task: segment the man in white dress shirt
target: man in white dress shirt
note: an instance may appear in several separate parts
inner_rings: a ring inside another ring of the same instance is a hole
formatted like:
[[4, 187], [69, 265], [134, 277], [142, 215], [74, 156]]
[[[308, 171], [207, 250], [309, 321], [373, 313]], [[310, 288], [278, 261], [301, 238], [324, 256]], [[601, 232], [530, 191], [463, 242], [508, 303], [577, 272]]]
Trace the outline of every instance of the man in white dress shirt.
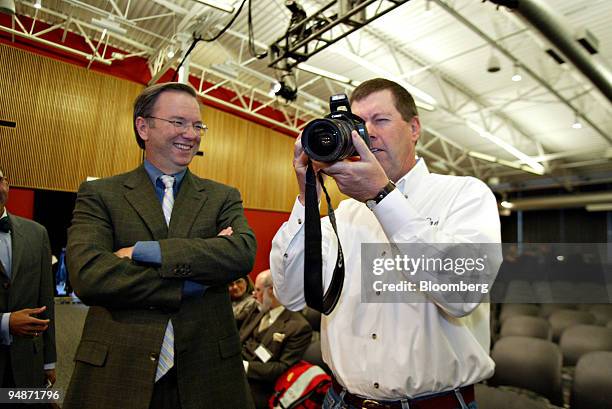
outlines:
[[[354, 130], [351, 138], [359, 155], [359, 160], [345, 160], [332, 163], [313, 162], [315, 168], [333, 178], [342, 192], [351, 198], [342, 202], [336, 212], [338, 232], [343, 248], [346, 274], [342, 294], [334, 311], [321, 319], [321, 339], [323, 358], [334, 373], [334, 384], [325, 399], [324, 408], [401, 408], [476, 409], [472, 385], [493, 375], [494, 364], [489, 355], [489, 304], [476, 302], [447, 302], [436, 293], [427, 294], [429, 302], [362, 303], [361, 248], [363, 243], [421, 244], [434, 243], [500, 243], [500, 225], [495, 197], [487, 186], [475, 178], [430, 174], [423, 159], [415, 157], [415, 147], [420, 135], [421, 127], [413, 97], [397, 83], [383, 79], [374, 79], [357, 86], [351, 97], [352, 112], [364, 119], [371, 142], [370, 150]], [[288, 309], [299, 310], [305, 306], [303, 287], [304, 248], [305, 176], [308, 159], [297, 138], [293, 162], [300, 191], [289, 219], [279, 230], [274, 238], [270, 260], [276, 296]], [[329, 286], [337, 255], [337, 240], [327, 217], [322, 222], [323, 286]], [[499, 264], [492, 260], [495, 271]]]

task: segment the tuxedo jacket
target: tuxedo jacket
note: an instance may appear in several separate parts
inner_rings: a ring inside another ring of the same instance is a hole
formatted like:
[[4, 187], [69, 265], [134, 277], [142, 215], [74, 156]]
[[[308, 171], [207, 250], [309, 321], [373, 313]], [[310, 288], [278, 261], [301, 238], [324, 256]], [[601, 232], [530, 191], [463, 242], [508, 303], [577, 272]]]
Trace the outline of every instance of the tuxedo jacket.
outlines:
[[271, 325], [265, 330], [260, 343], [271, 353], [271, 357], [266, 363], [258, 358], [252, 358], [255, 351], [246, 351], [246, 341], [253, 336], [259, 325], [264, 315], [255, 307], [245, 319], [240, 329], [240, 340], [243, 345], [243, 359], [249, 362], [247, 373], [247, 378], [251, 381], [264, 382], [273, 387], [277, 379], [289, 368], [301, 360], [305, 351], [310, 343], [312, 336], [312, 329], [301, 313], [285, 309]]
[[[128, 408], [145, 409], [149, 407], [160, 350], [168, 320], [172, 319], [175, 338], [175, 364], [182, 408], [238, 409], [252, 407], [240, 354], [240, 345], [226, 284], [246, 274], [252, 269], [256, 246], [255, 238], [246, 221], [239, 192], [233, 188], [195, 176], [187, 170], [174, 203], [170, 224], [166, 225], [161, 205], [145, 168], [141, 166], [131, 172], [82, 184], [78, 193], [72, 223], [68, 233], [67, 263], [72, 284], [78, 296], [90, 307], [75, 358], [75, 368], [64, 402], [64, 409]], [[162, 266], [145, 266], [115, 255], [116, 250], [149, 240], [160, 242]], [[203, 296], [183, 298], [182, 289], [185, 278], [209, 286]], [[234, 228], [232, 236], [217, 236], [227, 226]]]
[[54, 321], [54, 280], [51, 268], [51, 256], [49, 240], [46, 229], [36, 222], [9, 214], [8, 216], [12, 227], [11, 242], [12, 263], [10, 280], [0, 262], [0, 316], [7, 312], [13, 312], [27, 308], [48, 307], [45, 311], [36, 317], [51, 320], [48, 329], [37, 337], [29, 337], [13, 336], [11, 345], [7, 348], [3, 346], [0, 355], [0, 385], [2, 385], [7, 356], [10, 356], [13, 375], [16, 387], [43, 387], [45, 382], [44, 364], [56, 362], [55, 328]]

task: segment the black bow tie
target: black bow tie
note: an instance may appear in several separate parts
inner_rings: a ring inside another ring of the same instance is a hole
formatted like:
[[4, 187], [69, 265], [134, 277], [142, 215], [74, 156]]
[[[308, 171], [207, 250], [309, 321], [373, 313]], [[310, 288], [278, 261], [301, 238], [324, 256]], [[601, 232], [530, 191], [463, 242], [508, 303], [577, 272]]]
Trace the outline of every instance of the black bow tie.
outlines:
[[8, 217], [2, 217], [4, 218], [0, 218], [0, 232], [2, 232], [7, 233], [11, 231], [11, 225], [9, 220]]

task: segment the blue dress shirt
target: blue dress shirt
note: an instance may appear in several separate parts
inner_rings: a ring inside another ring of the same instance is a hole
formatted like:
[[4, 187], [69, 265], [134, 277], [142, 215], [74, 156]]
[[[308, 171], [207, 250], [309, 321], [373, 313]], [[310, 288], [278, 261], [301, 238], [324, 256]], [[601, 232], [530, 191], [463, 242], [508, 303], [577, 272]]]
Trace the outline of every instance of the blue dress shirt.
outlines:
[[[140, 241], [135, 243], [132, 256], [133, 260], [139, 263], [157, 265], [161, 265], [162, 261], [161, 249], [158, 241]], [[158, 169], [145, 158], [144, 165], [145, 169], [149, 177], [155, 188], [156, 195], [161, 204], [163, 199], [165, 188], [159, 177], [165, 174]], [[183, 296], [190, 297], [202, 296], [207, 287], [199, 283], [185, 279], [183, 287]], [[178, 173], [170, 175], [175, 177], [173, 192], [175, 199], [178, 194], [183, 179], [186, 173], [186, 169]]]

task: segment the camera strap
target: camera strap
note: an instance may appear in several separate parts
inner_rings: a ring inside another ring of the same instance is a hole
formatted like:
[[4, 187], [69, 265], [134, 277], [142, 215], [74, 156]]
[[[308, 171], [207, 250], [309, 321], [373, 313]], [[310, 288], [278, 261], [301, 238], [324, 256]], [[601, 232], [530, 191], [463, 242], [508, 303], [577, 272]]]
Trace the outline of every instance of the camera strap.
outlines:
[[326, 198], [329, 218], [338, 240], [338, 254], [330, 285], [326, 293], [324, 294], [322, 263], [322, 241], [321, 224], [316, 187], [316, 175], [309, 159], [306, 175], [305, 194], [305, 235], [304, 258], [304, 289], [305, 299], [308, 306], [326, 315], [331, 313], [339, 300], [343, 285], [345, 272], [343, 252], [338, 234], [335, 216], [329, 195], [324, 185], [322, 177], [319, 173], [318, 178]]

